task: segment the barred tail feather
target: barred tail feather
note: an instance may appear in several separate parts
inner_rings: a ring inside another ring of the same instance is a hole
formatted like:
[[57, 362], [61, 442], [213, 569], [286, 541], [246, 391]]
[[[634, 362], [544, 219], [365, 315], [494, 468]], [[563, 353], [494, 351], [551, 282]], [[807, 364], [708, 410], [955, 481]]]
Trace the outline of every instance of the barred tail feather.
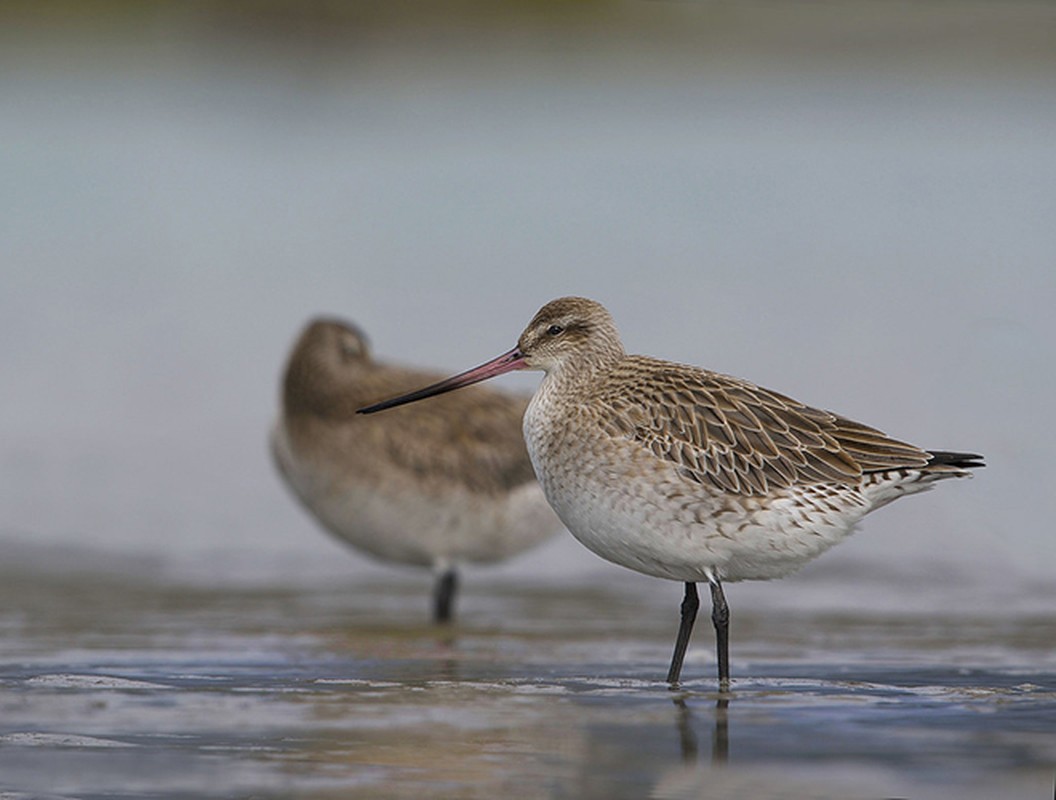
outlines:
[[982, 455], [970, 453], [945, 451], [928, 451], [929, 460], [925, 470], [938, 471], [956, 470], [961, 471], [984, 467]]

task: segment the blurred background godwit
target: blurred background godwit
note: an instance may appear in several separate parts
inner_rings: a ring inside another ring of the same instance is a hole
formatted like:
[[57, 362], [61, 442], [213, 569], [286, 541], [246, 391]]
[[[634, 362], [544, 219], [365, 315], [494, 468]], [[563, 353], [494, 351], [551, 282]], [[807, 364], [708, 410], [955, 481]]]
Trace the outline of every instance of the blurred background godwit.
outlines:
[[[350, 566], [335, 541], [302, 535], [309, 523], [279, 490], [260, 439], [273, 412], [275, 374], [292, 329], [319, 310], [346, 314], [407, 361], [447, 369], [479, 360], [546, 299], [570, 293], [598, 297], [618, 316], [629, 351], [660, 354], [782, 387], [805, 402], [822, 402], [914, 441], [967, 442], [988, 455], [992, 468], [967, 492], [952, 492], [900, 510], [797, 578], [804, 598], [828, 575], [847, 574], [879, 549], [906, 553], [891, 569], [911, 592], [923, 568], [950, 577], [943, 590], [961, 591], [967, 574], [1029, 602], [1028, 586], [1051, 571], [1056, 544], [1043, 521], [1055, 517], [1052, 459], [1056, 282], [1056, 89], [1051, 6], [1043, 3], [839, 4], [592, 3], [276, 3], [9, 3], [0, 10], [0, 127], [3, 143], [2, 211], [0, 533], [6, 542], [140, 552], [204, 576], [343, 574]], [[563, 535], [501, 574], [565, 579], [607, 569]], [[886, 574], [865, 602], [901, 603]], [[532, 376], [507, 379], [506, 388], [531, 389]], [[750, 596], [771, 603], [764, 585]]]
[[430, 568], [435, 573], [433, 619], [445, 623], [453, 618], [460, 567], [468, 563], [498, 563], [539, 544], [561, 527], [534, 475], [520, 426], [529, 397], [483, 388], [374, 419], [356, 413], [361, 406], [440, 379], [437, 373], [411, 369], [376, 359], [365, 334], [352, 324], [327, 317], [310, 320], [294, 344], [281, 379], [279, 415], [270, 437], [275, 464], [294, 495], [325, 529], [360, 551], [384, 562]]

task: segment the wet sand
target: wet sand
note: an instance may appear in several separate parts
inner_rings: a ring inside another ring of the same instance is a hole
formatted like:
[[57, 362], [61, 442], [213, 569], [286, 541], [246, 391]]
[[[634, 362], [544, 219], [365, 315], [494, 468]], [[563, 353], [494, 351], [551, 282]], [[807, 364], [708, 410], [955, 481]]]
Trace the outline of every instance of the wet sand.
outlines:
[[695, 634], [681, 691], [673, 692], [661, 681], [669, 658], [677, 594], [608, 585], [585, 588], [475, 579], [467, 583], [458, 625], [440, 630], [427, 624], [428, 580], [397, 572], [298, 585], [230, 585], [174, 578], [134, 560], [117, 558], [107, 568], [53, 569], [39, 563], [7, 568], [0, 583], [0, 797], [276, 797], [332, 798], [895, 797], [1043, 798], [1050, 795], [1056, 753], [1056, 673], [1051, 666], [1056, 620], [1043, 614], [1012, 617], [946, 614], [734, 610], [733, 693], [725, 700], [715, 692], [711, 630], [703, 625]]

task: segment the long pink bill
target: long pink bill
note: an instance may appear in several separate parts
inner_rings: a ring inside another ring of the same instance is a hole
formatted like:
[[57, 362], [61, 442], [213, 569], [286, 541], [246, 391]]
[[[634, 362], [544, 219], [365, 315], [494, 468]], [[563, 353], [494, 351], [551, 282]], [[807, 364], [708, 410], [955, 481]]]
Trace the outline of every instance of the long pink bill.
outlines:
[[419, 390], [358, 409], [356, 413], [369, 414], [451, 391], [515, 370], [526, 367], [522, 353], [516, 347], [506, 353], [479, 366]]

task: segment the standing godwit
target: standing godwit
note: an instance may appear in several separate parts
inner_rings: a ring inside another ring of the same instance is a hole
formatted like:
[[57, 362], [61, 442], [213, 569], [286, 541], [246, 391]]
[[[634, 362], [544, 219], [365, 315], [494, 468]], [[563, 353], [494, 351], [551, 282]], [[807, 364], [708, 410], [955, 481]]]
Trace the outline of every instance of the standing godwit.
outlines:
[[967, 469], [983, 466], [978, 455], [925, 450], [890, 438], [870, 427], [806, 405], [743, 380], [691, 366], [626, 354], [610, 313], [596, 301], [571, 297], [551, 301], [535, 315], [512, 350], [478, 367], [414, 392], [359, 410], [367, 414], [455, 389], [516, 369], [538, 369], [546, 373], [525, 414], [523, 428], [532, 462], [547, 498], [568, 530], [586, 547], [606, 559], [639, 572], [685, 583], [681, 620], [667, 681], [677, 683], [699, 603], [695, 583], [706, 580], [710, 586], [721, 689], [728, 687], [728, 612], [722, 582], [777, 578], [790, 573], [846, 537], [863, 516], [901, 496], [925, 490], [936, 480], [969, 475]]
[[371, 399], [407, 389], [440, 376], [376, 362], [361, 331], [339, 321], [320, 318], [309, 323], [295, 344], [287, 363], [281, 389], [281, 413], [271, 435], [272, 452], [279, 470], [299, 500], [327, 530], [357, 548], [383, 561], [431, 567], [437, 575], [433, 611], [437, 622], [450, 619], [457, 587], [457, 566], [462, 562], [492, 563], [530, 548], [561, 528], [538, 485], [518, 426], [528, 399], [480, 388], [444, 403], [426, 404], [381, 418], [357, 417], [356, 408]]

